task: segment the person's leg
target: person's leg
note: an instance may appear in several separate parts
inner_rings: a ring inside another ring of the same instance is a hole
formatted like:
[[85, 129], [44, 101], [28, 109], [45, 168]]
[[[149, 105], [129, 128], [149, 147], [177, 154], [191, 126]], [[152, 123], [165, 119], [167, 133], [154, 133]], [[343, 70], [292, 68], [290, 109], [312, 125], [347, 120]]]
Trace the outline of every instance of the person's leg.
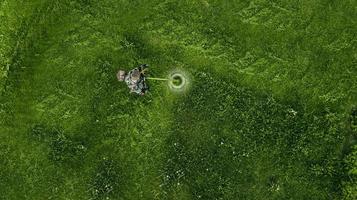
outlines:
[[146, 93], [148, 92], [149, 88], [148, 84], [147, 84], [145, 80], [143, 83], [143, 92]]

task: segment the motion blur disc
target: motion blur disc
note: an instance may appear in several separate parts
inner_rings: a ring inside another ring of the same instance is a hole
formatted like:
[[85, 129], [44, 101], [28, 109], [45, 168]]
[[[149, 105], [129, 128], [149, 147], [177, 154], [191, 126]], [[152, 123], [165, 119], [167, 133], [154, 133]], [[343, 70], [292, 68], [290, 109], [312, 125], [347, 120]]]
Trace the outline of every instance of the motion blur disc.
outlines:
[[170, 89], [171, 90], [175, 92], [183, 92], [188, 90], [190, 82], [189, 78], [187, 74], [181, 70], [176, 70], [172, 72], [169, 75], [168, 80], [169, 78], [168, 85]]

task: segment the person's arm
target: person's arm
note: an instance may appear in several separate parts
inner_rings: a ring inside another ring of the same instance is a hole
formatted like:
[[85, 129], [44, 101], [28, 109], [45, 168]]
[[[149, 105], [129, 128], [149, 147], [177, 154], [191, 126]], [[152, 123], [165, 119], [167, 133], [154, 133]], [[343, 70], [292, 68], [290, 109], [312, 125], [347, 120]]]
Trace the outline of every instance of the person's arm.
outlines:
[[147, 68], [146, 68], [142, 70], [141, 73], [141, 74], [145, 76], [145, 72], [149, 69]]

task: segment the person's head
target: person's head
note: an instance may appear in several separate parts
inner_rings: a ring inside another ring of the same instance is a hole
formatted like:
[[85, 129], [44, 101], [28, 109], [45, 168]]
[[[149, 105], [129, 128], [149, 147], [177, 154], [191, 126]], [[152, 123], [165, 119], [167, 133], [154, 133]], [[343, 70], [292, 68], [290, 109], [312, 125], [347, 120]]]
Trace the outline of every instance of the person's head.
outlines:
[[140, 71], [137, 69], [135, 69], [131, 74], [131, 79], [134, 81], [136, 81], [140, 79], [140, 75], [141, 75]]
[[121, 70], [119, 70], [119, 72], [117, 74], [117, 79], [120, 81], [124, 81], [125, 77], [125, 73], [126, 75], [125, 71]]

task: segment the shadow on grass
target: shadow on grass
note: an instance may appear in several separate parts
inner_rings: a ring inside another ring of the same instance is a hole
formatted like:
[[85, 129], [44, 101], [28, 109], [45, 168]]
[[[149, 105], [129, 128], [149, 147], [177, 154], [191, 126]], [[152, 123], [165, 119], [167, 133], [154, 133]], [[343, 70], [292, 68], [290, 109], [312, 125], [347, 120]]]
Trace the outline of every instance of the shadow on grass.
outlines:
[[199, 72], [195, 76], [195, 81], [191, 92], [187, 98], [177, 104], [173, 111], [175, 117], [172, 126], [172, 131], [166, 142], [168, 150], [165, 170], [164, 185], [169, 195], [176, 195], [180, 188], [186, 187], [186, 193], [194, 199], [247, 199], [306, 198], [310, 196], [324, 198], [340, 195], [340, 188], [335, 184], [339, 182], [342, 171], [339, 158], [339, 147], [343, 140], [337, 136], [343, 131], [338, 117], [331, 111], [318, 110], [314, 113], [305, 113], [301, 106], [295, 100], [293, 104], [282, 103], [267, 94], [241, 87], [234, 81], [215, 76], [210, 73]]

